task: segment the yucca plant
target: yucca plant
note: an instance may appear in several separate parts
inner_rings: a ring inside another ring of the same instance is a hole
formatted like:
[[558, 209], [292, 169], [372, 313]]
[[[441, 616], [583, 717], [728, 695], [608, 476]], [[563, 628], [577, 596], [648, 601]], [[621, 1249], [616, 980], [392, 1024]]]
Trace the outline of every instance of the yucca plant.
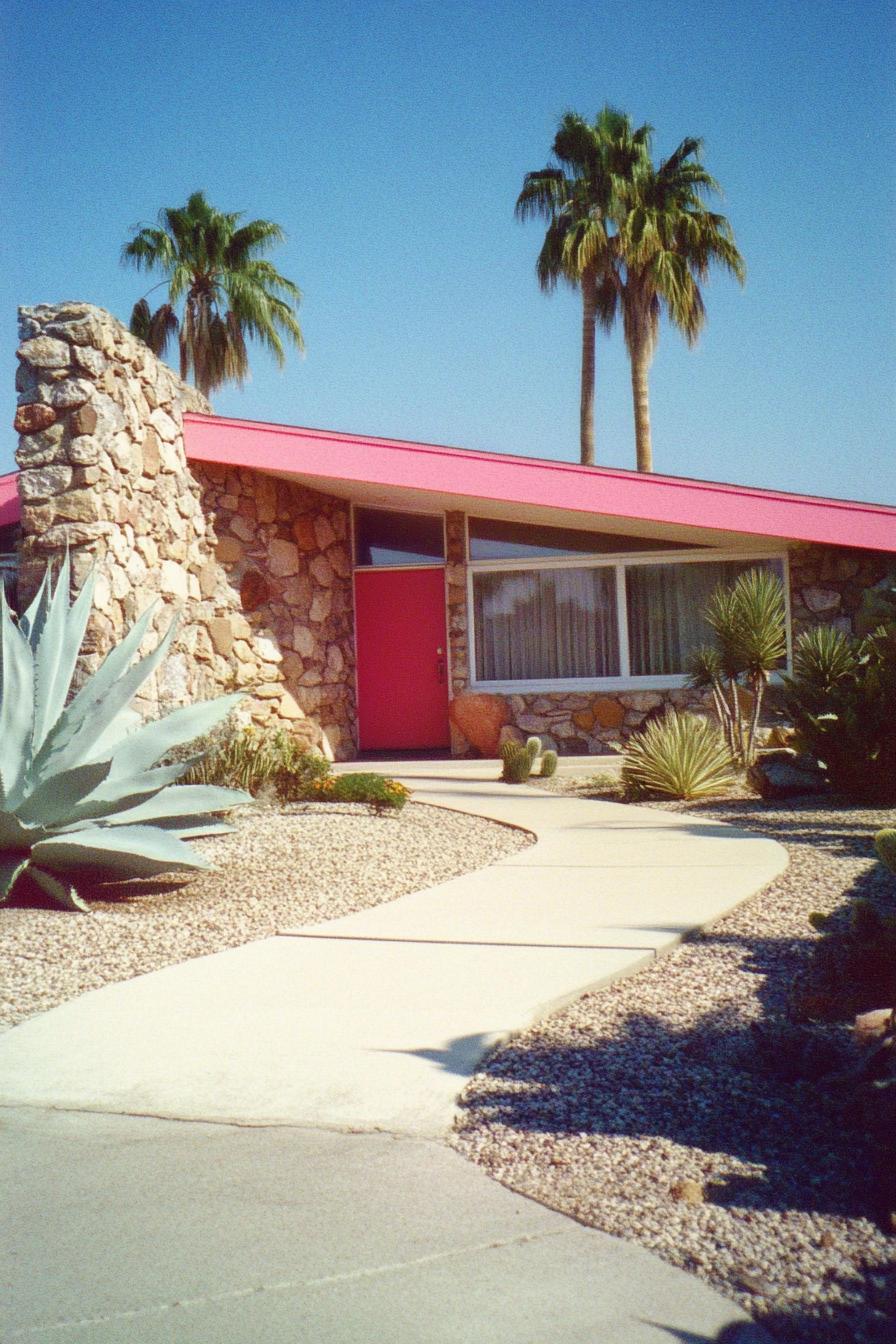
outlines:
[[729, 747], [719, 728], [707, 719], [669, 709], [663, 717], [649, 722], [645, 728], [631, 737], [625, 747], [621, 778], [626, 792], [633, 797], [657, 794], [680, 799], [693, 799], [720, 793], [736, 782], [736, 767]]
[[[773, 671], [779, 667], [787, 651], [784, 592], [780, 578], [768, 570], [754, 568], [740, 575], [732, 585], [719, 585], [712, 595], [703, 614], [716, 636], [716, 646], [704, 646], [695, 651], [689, 662], [689, 684], [698, 688], [709, 688], [731, 754], [740, 766], [749, 767], [755, 759], [757, 733], [765, 688]], [[742, 679], [753, 696], [752, 711], [744, 722], [739, 687]]]
[[34, 600], [17, 623], [0, 591], [0, 905], [8, 901], [16, 885], [27, 877], [64, 909], [88, 910], [71, 877], [85, 871], [126, 879], [210, 866], [183, 841], [189, 838], [233, 829], [212, 815], [251, 800], [243, 791], [175, 783], [198, 758], [160, 767], [155, 763], [174, 748], [203, 735], [230, 712], [240, 695], [231, 695], [173, 711], [165, 718], [144, 724], [129, 706], [134, 694], [166, 656], [175, 633], [174, 622], [151, 654], [134, 663], [154, 610], [148, 609], [72, 698], [68, 696], [92, 603], [94, 579], [91, 573], [73, 604], [69, 605], [70, 564], [66, 554], [54, 587], [49, 569]]

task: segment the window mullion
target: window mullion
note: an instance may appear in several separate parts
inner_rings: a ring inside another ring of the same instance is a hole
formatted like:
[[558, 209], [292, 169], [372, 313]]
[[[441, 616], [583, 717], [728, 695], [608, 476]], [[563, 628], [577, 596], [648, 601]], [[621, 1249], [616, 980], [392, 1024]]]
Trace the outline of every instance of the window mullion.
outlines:
[[619, 675], [626, 678], [630, 676], [630, 660], [625, 575], [625, 566], [618, 563], [615, 567], [616, 591], [616, 610], [618, 634], [619, 662]]

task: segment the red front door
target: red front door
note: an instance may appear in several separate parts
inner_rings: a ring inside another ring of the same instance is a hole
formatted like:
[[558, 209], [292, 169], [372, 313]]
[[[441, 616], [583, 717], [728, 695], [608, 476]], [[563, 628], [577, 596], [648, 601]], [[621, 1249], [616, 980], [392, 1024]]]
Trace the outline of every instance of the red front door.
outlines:
[[358, 689], [359, 744], [362, 750], [443, 748], [449, 744], [447, 652], [444, 567], [432, 568], [357, 571], [355, 577], [356, 646]]

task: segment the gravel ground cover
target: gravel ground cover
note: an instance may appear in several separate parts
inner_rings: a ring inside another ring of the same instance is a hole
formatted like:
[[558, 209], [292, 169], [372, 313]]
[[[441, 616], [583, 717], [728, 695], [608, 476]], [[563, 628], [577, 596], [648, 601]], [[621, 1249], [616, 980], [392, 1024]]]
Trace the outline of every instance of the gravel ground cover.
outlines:
[[[817, 799], [771, 806], [749, 795], [711, 803], [662, 805], [742, 825], [783, 842], [790, 854], [789, 870], [755, 898], [645, 971], [582, 999], [494, 1053], [464, 1092], [454, 1147], [503, 1183], [593, 1227], [639, 1242], [677, 1266], [696, 1273], [747, 1309], [780, 1341], [797, 1344], [888, 1344], [896, 1340], [896, 1238], [875, 1224], [870, 1150], [861, 1130], [793, 1048], [793, 1028], [785, 1024], [795, 985], [805, 984], [817, 935], [806, 923], [809, 912], [842, 910], [845, 896], [863, 895], [892, 910], [896, 904], [893, 882], [874, 858], [870, 836], [894, 815]], [[849, 1048], [847, 1029], [833, 1026], [819, 1029], [814, 1044], [836, 1062]], [[588, 796], [584, 781], [558, 780], [551, 787]]]
[[92, 902], [93, 914], [82, 915], [25, 903], [0, 909], [0, 1027], [8, 1027], [86, 991], [196, 957], [276, 934], [278, 928], [343, 916], [486, 865], [531, 843], [532, 836], [496, 822], [409, 802], [401, 812], [377, 815], [361, 804], [299, 804], [283, 809], [251, 808], [234, 815], [236, 830], [230, 835], [191, 842], [215, 864], [215, 870], [158, 881], [79, 889]]

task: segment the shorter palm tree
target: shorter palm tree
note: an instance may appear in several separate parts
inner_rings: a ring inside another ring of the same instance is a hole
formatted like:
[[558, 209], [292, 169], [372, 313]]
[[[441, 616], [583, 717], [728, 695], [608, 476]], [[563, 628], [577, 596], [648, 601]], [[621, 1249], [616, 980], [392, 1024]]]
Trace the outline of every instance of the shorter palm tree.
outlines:
[[703, 197], [721, 190], [699, 160], [702, 141], [687, 137], [658, 168], [647, 154], [640, 158], [626, 187], [624, 206], [614, 242], [623, 279], [620, 292], [625, 338], [630, 356], [638, 471], [653, 471], [649, 405], [648, 376], [658, 337], [660, 315], [663, 309], [691, 346], [696, 343], [705, 321], [705, 308], [699, 284], [705, 281], [713, 264], [721, 265], [743, 284], [746, 270], [727, 218], [706, 208]]
[[[122, 250], [122, 261], [140, 270], [165, 272], [168, 300], [153, 312], [145, 295], [134, 306], [129, 329], [161, 357], [177, 337], [182, 379], [192, 372], [196, 386], [206, 395], [229, 380], [241, 385], [249, 372], [246, 338], [259, 340], [282, 366], [285, 360], [283, 336], [300, 351], [305, 347], [296, 312], [302, 294], [296, 285], [281, 275], [261, 254], [286, 237], [279, 225], [266, 220], [252, 220], [240, 226], [241, 213], [221, 213], [207, 201], [203, 192], [194, 192], [183, 208], [162, 208], [158, 227], [140, 227]], [[176, 305], [183, 299], [183, 316], [178, 317]]]

